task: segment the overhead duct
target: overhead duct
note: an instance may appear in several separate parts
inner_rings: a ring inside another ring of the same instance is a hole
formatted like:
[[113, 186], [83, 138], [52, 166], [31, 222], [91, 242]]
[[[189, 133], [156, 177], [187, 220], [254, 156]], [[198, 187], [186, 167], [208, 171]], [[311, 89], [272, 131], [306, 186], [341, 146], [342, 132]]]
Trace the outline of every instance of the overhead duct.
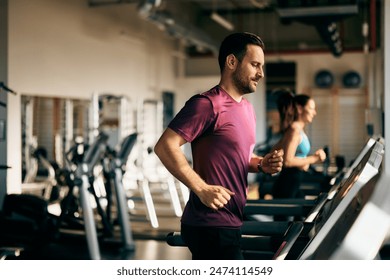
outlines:
[[318, 32], [322, 39], [328, 46], [333, 55], [337, 57], [341, 56], [342, 52], [343, 52], [343, 48], [340, 36], [337, 27], [336, 23], [335, 22], [325, 23], [327, 22], [324, 23], [315, 25]]
[[213, 12], [210, 17], [213, 20], [221, 26], [230, 31], [233, 31], [234, 29], [234, 25], [229, 21], [217, 13], [215, 12]]
[[135, 3], [139, 0], [88, 0], [88, 5], [91, 7], [105, 6], [109, 5], [118, 4], [122, 4]]
[[146, 1], [141, 1], [138, 10], [140, 16], [146, 20], [150, 21], [157, 25], [161, 29], [171, 36], [179, 39], [183, 39], [188, 45], [193, 46], [201, 50], [207, 50], [211, 51], [214, 55], [218, 55], [218, 45], [205, 33], [201, 30], [192, 25], [177, 18], [175, 18], [167, 12], [156, 9], [159, 5], [155, 5], [162, 1], [158, 0], [148, 0]]
[[298, 21], [306, 24], [315, 26], [322, 40], [326, 43], [333, 55], [337, 57], [341, 56], [343, 49], [342, 43], [339, 32], [338, 33], [336, 22], [343, 20], [347, 17], [357, 15], [359, 11], [357, 1], [345, 0], [336, 1], [332, 0], [327, 0], [321, 1], [321, 5], [316, 1], [309, 1], [305, 0], [295, 1], [278, 0], [278, 7], [276, 10], [282, 22], [294, 21]]
[[306, 19], [313, 18], [311, 19], [330, 17], [337, 17], [342, 18], [358, 14], [358, 0], [323, 0], [319, 1], [315, 0], [297, 0], [293, 1], [285, 0], [277, 0], [277, 12], [281, 18], [288, 19]]
[[287, 7], [281, 7], [277, 9], [278, 15], [279, 13], [280, 18], [285, 19], [303, 19], [307, 20], [312, 19], [316, 19], [319, 17], [330, 17], [328, 16], [336, 17], [345, 18], [343, 17], [355, 15], [358, 13], [358, 7], [356, 3], [352, 5], [339, 5], [323, 6], [319, 6]]

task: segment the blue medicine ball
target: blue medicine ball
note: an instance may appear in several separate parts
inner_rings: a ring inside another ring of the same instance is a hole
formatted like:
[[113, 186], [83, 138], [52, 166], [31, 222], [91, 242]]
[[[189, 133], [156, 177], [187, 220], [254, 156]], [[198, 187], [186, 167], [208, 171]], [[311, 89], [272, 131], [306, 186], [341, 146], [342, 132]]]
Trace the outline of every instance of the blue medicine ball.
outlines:
[[334, 79], [333, 75], [330, 71], [326, 70], [320, 70], [315, 76], [315, 85], [321, 88], [328, 88], [332, 86], [334, 81]]
[[343, 76], [343, 85], [348, 88], [354, 88], [359, 86], [361, 82], [361, 78], [359, 74], [355, 71], [348, 71], [350, 72], [346, 72]]

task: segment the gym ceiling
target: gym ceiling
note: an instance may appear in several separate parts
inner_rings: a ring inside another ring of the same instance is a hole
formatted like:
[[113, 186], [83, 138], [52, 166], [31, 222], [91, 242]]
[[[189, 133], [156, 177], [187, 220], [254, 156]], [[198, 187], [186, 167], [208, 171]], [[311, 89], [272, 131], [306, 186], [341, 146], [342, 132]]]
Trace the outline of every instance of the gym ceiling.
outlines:
[[266, 44], [266, 53], [290, 53], [331, 52], [334, 56], [339, 57], [345, 52], [352, 51], [373, 50], [379, 46], [380, 40], [380, 1], [376, 0], [297, 0], [293, 1], [281, 0], [87, 0], [90, 8], [112, 5], [137, 5], [140, 17], [153, 23], [163, 32], [184, 42], [188, 56], [202, 56], [218, 53], [218, 44], [228, 33], [244, 31], [252, 32], [260, 35]]

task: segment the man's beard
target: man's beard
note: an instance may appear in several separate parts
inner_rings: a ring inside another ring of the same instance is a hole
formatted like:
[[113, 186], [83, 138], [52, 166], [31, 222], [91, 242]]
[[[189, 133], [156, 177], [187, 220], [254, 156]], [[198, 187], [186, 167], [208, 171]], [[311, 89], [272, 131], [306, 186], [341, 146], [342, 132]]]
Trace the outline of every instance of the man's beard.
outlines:
[[246, 82], [248, 81], [244, 80], [240, 74], [241, 72], [237, 70], [233, 73], [233, 80], [234, 84], [239, 91], [244, 94], [251, 93], [256, 91], [256, 86], [254, 86], [250, 83], [252, 82]]

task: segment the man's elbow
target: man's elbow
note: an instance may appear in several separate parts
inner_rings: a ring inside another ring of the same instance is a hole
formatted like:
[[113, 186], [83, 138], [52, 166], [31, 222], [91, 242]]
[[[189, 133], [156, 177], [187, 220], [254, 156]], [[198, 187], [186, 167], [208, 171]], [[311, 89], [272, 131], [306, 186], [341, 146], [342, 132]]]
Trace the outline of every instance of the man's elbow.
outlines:
[[157, 142], [153, 149], [155, 154], [160, 158], [161, 154], [161, 149], [162, 151], [161, 147], [161, 143], [159, 142]]

